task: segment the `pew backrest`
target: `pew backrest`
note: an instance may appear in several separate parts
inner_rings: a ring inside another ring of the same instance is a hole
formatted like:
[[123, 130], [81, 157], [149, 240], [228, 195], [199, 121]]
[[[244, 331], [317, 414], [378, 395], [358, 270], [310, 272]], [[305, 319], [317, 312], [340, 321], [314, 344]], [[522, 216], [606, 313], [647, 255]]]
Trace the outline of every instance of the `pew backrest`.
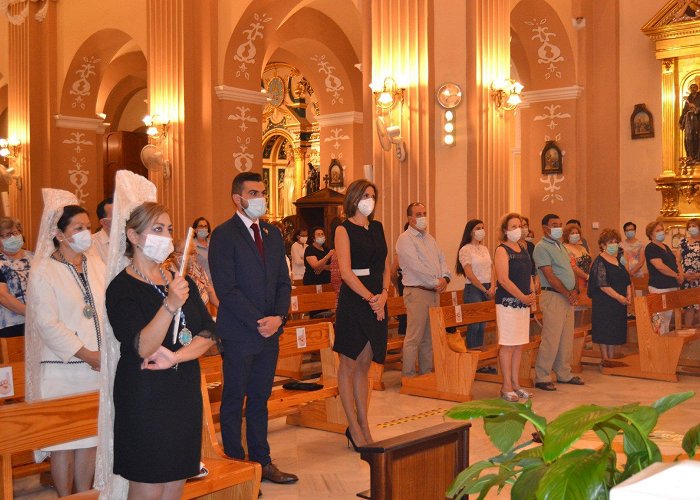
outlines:
[[24, 336], [16, 337], [0, 338], [0, 363], [4, 364], [24, 361]]
[[335, 292], [331, 284], [323, 284], [319, 285], [302, 285], [293, 287], [290, 295], [294, 296], [308, 294], [314, 294], [328, 292]]
[[323, 292], [319, 293], [310, 293], [298, 295], [292, 295], [290, 305], [289, 313], [294, 314], [307, 313], [313, 311], [322, 310], [335, 309], [336, 305], [336, 296], [335, 292]]

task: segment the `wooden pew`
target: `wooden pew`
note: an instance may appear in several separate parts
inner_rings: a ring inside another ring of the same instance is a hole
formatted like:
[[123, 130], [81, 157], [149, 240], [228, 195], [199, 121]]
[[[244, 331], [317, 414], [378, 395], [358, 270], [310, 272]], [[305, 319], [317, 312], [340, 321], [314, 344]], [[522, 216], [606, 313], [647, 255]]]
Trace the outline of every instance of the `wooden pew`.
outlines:
[[[97, 434], [97, 424], [99, 400], [97, 391], [58, 398], [0, 406], [0, 483], [3, 500], [11, 500], [13, 496], [13, 481], [12, 456], [24, 452], [91, 436]], [[201, 387], [203, 403], [202, 459], [209, 471], [208, 477], [187, 480], [182, 499], [204, 498], [221, 500], [248, 499], [257, 497], [261, 479], [261, 468], [258, 463], [229, 459], [222, 452], [217, 441], [209, 407], [208, 394], [203, 376]], [[92, 490], [81, 494], [72, 495], [73, 498], [98, 499], [98, 490]]]
[[18, 337], [0, 338], [0, 363], [5, 364], [24, 361], [24, 336]]
[[[457, 327], [475, 323], [491, 321], [495, 320], [495, 305], [493, 301], [431, 308], [430, 316], [435, 372], [411, 377], [403, 377], [400, 393], [454, 401], [467, 401], [472, 399], [472, 386], [477, 375], [476, 371], [479, 366], [497, 363], [498, 346], [485, 346], [480, 350], [467, 350], [460, 333], [447, 333], [447, 327]], [[519, 378], [522, 386], [531, 387], [533, 383], [531, 376], [531, 366], [540, 341], [532, 341], [524, 346]], [[499, 381], [499, 375], [478, 374], [483, 381]]]
[[628, 365], [623, 367], [603, 368], [601, 373], [674, 382], [678, 381], [678, 371], [681, 353], [685, 344], [694, 340], [700, 339], [700, 330], [684, 331], [673, 331], [667, 334], [661, 335], [655, 330], [652, 319], [654, 314], [674, 309], [678, 310], [675, 316], [680, 316], [680, 308], [700, 303], [700, 287], [659, 294], [651, 294], [634, 297], [639, 353], [625, 357], [620, 360]]
[[[284, 327], [293, 327], [325, 322], [333, 322], [335, 318], [300, 318], [301, 314], [306, 314], [312, 311], [327, 310], [335, 310], [336, 306], [336, 294], [332, 291], [323, 291], [320, 293], [305, 293], [296, 295], [292, 294], [289, 312], [290, 318]], [[301, 355], [279, 358], [275, 375], [293, 378], [299, 380], [305, 377], [302, 368], [303, 356]]]
[[[297, 327], [286, 327], [280, 337], [280, 359], [307, 353], [320, 352], [322, 374], [319, 382], [324, 388], [314, 391], [287, 390], [281, 387], [274, 387], [268, 402], [269, 419], [286, 416], [288, 424], [308, 427], [333, 432], [344, 433], [347, 424], [338, 393], [337, 380], [337, 355], [332, 351], [333, 329], [331, 322], [304, 325], [303, 327], [306, 345], [302, 346], [297, 342], [298, 336]], [[218, 426], [220, 421], [220, 410], [223, 385], [223, 374], [221, 356], [212, 356], [201, 359], [202, 372], [208, 387], [214, 423]]]
[[323, 284], [321, 285], [301, 285], [293, 287], [291, 293], [292, 296], [307, 294], [312, 293], [335, 292], [331, 284]]

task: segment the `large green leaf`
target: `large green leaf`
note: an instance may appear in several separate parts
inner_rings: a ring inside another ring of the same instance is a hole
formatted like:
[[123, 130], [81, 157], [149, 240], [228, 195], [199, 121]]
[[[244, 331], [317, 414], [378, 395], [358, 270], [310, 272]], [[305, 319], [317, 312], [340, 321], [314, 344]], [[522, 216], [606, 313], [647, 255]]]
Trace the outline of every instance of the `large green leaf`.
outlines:
[[544, 475], [540, 480], [536, 495], [538, 500], [598, 499], [604, 496], [607, 490], [605, 482], [606, 472], [606, 467], [610, 460], [609, 453], [614, 453], [609, 450], [596, 451], [583, 449], [585, 450], [574, 450], [562, 456], [548, 468]]
[[550, 462], [558, 457], [568, 449], [570, 445], [578, 439], [582, 434], [591, 429], [597, 424], [605, 421], [616, 415], [621, 408], [611, 408], [594, 405], [583, 405], [563, 413], [547, 425], [547, 433], [543, 445], [543, 456], [546, 462]]
[[488, 460], [484, 460], [473, 464], [459, 474], [450, 486], [446, 494], [449, 498], [461, 497], [465, 491], [471, 488], [479, 479], [481, 472], [495, 466]]
[[677, 405], [689, 399], [695, 395], [695, 392], [691, 391], [686, 391], [688, 392], [677, 393], [666, 396], [658, 400], [651, 405], [651, 407], [655, 408], [660, 414], [665, 412]]
[[511, 489], [511, 500], [536, 500], [536, 494], [540, 481], [548, 469], [548, 465], [542, 464], [536, 467], [529, 468], [521, 473]]
[[[479, 496], [477, 500], [481, 500], [486, 497], [491, 488], [498, 485], [498, 491], [499, 493], [512, 476], [518, 475], [520, 471], [513, 470], [506, 467], [500, 467], [498, 475], [490, 479], [481, 486], [481, 490], [478, 492]], [[473, 493], [477, 493], [477, 491], [473, 491]]]
[[484, 418], [484, 428], [487, 435], [491, 441], [501, 452], [505, 453], [511, 450], [514, 445], [521, 437], [525, 426], [526, 419], [517, 414], [508, 414], [495, 417], [488, 417]]
[[628, 411], [620, 412], [620, 414], [625, 416], [629, 420], [637, 427], [642, 435], [647, 436], [654, 428], [658, 420], [659, 412], [654, 408], [647, 406], [641, 406]]
[[700, 423], [688, 430], [684, 436], [682, 443], [683, 450], [687, 453], [690, 458], [694, 457], [696, 449], [700, 446]]
[[619, 432], [619, 427], [612, 424], [610, 420], [608, 420], [594, 426], [593, 429], [598, 436], [605, 445], [610, 445], [615, 438]]
[[525, 403], [507, 402], [499, 398], [498, 399], [480, 400], [471, 401], [459, 404], [450, 409], [446, 414], [447, 417], [460, 420], [467, 420], [488, 417], [495, 417], [508, 414], [519, 415], [533, 423], [537, 430], [544, 434], [546, 423], [546, 419], [534, 413], [531, 408], [531, 401]]

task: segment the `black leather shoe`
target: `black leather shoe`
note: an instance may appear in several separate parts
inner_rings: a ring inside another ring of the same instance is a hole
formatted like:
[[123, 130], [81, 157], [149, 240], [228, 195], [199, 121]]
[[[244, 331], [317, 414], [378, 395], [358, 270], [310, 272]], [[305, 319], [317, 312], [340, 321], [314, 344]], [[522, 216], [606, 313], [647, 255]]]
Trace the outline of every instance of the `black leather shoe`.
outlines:
[[262, 480], [267, 480], [279, 484], [287, 484], [292, 483], [298, 481], [298, 477], [296, 475], [280, 471], [274, 464], [270, 463], [262, 468]]

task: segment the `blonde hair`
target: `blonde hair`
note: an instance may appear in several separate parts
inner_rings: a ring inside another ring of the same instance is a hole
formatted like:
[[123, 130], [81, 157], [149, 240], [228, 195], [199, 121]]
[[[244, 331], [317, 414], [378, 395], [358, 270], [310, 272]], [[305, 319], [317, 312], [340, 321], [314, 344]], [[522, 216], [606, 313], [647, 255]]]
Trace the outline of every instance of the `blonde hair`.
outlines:
[[574, 223], [569, 223], [564, 227], [563, 234], [563, 241], [567, 243], [569, 242], [569, 237], [571, 233], [573, 230], [577, 230], [579, 235], [581, 235], [581, 229], [579, 225]]
[[[125, 228], [125, 232], [132, 228], [138, 234], [142, 233], [161, 215], [168, 212], [165, 206], [154, 202], [145, 202], [133, 210], [129, 218], [126, 222]], [[133, 257], [134, 247], [127, 237], [126, 242], [126, 247], [125, 256], [129, 257]]]
[[507, 240], [506, 231], [507, 233], [508, 222], [512, 219], [518, 219], [522, 223], [522, 219], [519, 213], [511, 212], [504, 215], [501, 220], [498, 228], [499, 234], [499, 240], [503, 242]]

